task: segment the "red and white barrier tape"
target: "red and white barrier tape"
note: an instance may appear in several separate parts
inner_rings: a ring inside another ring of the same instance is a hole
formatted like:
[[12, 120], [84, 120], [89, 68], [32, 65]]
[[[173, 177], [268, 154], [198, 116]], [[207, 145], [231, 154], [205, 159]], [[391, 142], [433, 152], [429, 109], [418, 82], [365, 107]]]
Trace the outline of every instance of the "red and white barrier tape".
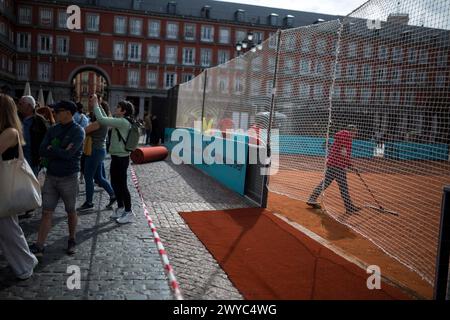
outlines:
[[173, 268], [170, 263], [167, 253], [164, 247], [154, 224], [150, 216], [139, 186], [139, 182], [136, 175], [134, 168], [130, 166], [131, 170], [131, 174], [132, 180], [138, 193], [141, 200], [144, 211], [145, 216], [148, 222], [148, 224], [153, 234], [155, 243], [156, 243], [162, 262], [163, 262], [165, 271], [169, 279], [170, 286], [174, 293], [175, 298], [178, 300], [183, 300], [179, 285], [176, 279]]

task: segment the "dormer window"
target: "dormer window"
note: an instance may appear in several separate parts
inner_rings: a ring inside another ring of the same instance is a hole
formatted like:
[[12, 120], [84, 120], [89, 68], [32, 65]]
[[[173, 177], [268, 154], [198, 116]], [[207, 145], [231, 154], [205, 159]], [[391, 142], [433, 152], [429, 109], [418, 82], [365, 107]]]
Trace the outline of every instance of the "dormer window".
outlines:
[[277, 26], [278, 24], [278, 16], [279, 18], [278, 14], [272, 13], [268, 16], [268, 24], [271, 26]]
[[290, 15], [286, 15], [283, 22], [284, 27], [291, 27], [293, 26], [294, 16]]
[[211, 7], [207, 5], [205, 5], [201, 10], [201, 17], [204, 18], [209, 19], [210, 17], [210, 15]]
[[173, 1], [172, 1], [167, 4], [167, 13], [170, 14], [176, 14], [176, 7], [177, 3]]
[[238, 22], [244, 22], [245, 20], [245, 10], [239, 9], [235, 12], [235, 20]]

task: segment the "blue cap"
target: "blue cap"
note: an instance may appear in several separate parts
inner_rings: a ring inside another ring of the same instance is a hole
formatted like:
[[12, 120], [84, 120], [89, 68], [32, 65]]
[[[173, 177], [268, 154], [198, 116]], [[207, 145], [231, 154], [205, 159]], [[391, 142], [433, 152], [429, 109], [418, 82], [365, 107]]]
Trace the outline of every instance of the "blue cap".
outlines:
[[77, 111], [77, 107], [75, 103], [71, 101], [63, 100], [62, 100], [58, 102], [49, 106], [51, 108], [56, 112], [56, 111], [61, 110], [66, 110], [71, 112], [73, 116]]

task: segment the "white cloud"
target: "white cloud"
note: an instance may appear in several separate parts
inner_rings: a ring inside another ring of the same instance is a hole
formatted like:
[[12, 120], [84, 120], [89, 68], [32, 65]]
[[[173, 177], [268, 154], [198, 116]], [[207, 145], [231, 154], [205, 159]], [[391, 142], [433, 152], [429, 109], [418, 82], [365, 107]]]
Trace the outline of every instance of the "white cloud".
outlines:
[[347, 15], [367, 1], [365, 0], [292, 0], [221, 0], [219, 1], [239, 3], [269, 7], [279, 8], [300, 11], [312, 12], [336, 15]]

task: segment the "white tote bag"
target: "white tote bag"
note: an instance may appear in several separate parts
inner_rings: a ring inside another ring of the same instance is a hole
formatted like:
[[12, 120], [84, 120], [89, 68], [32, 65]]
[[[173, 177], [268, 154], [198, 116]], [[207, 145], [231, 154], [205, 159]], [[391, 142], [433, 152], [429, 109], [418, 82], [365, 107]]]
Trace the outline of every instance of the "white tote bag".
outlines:
[[40, 185], [32, 170], [27, 162], [24, 158], [23, 150], [19, 138], [19, 159], [6, 160], [4, 161], [0, 159], [0, 218], [10, 216], [38, 208], [42, 205], [41, 190]]

